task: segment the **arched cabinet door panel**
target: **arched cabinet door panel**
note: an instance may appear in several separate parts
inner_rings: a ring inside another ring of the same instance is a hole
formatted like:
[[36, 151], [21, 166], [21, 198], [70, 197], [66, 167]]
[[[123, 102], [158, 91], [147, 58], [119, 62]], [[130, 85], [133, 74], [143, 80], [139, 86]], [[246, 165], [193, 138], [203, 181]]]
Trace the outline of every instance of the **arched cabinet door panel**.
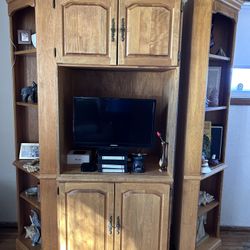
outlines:
[[57, 13], [57, 28], [58, 36], [56, 41], [57, 57], [57, 62], [59, 63], [99, 65], [111, 65], [116, 64], [116, 44], [117, 42], [116, 35], [117, 5], [117, 0], [58, 0], [56, 5]]
[[179, 37], [180, 27], [180, 0], [161, 0], [157, 1], [149, 0], [120, 0], [119, 9], [119, 18], [118, 22], [119, 26], [118, 45], [118, 63], [121, 65], [137, 65], [168, 66], [176, 66], [178, 63]]
[[59, 230], [60, 234], [59, 241], [60, 246], [59, 249], [72, 250], [101, 250], [99, 249], [108, 250], [113, 250], [113, 235], [109, 231], [110, 218], [113, 219], [114, 197], [114, 184], [100, 183], [66, 183], [59, 185], [60, 195], [59, 193], [58, 209], [59, 213], [58, 216]]
[[170, 186], [166, 184], [157, 184], [125, 183], [120, 184], [116, 184], [115, 193], [115, 224], [116, 228], [115, 235], [115, 250], [154, 250], [152, 249], [164, 250], [168, 249], [168, 238], [169, 202]]

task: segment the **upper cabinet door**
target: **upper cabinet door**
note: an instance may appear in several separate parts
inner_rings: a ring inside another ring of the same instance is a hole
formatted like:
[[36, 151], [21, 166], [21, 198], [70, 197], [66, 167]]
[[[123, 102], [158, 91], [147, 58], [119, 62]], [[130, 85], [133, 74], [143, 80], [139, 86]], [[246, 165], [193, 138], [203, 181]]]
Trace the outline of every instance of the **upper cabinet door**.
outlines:
[[119, 11], [119, 19], [118, 54], [118, 61], [120, 65], [171, 66], [176, 66], [178, 63], [179, 37], [180, 21], [180, 8], [181, 0], [120, 0]]
[[114, 204], [113, 202], [114, 198], [114, 184], [100, 183], [68, 183], [64, 184], [60, 184], [60, 193], [58, 202], [58, 218], [60, 237], [59, 243], [60, 245], [59, 249], [70, 250], [113, 250], [113, 243], [112, 224]]
[[103, 65], [111, 65], [116, 64], [116, 47], [117, 41], [116, 36], [117, 4], [117, 0], [58, 0], [57, 9], [57, 18], [58, 24], [57, 29], [58, 33], [57, 46], [57, 63], [83, 64], [88, 65], [94, 64]]
[[169, 203], [169, 185], [161, 184], [153, 184], [124, 183], [120, 184], [116, 184], [115, 199], [115, 228], [116, 226], [115, 235], [115, 250], [164, 250], [168, 249], [168, 235]]

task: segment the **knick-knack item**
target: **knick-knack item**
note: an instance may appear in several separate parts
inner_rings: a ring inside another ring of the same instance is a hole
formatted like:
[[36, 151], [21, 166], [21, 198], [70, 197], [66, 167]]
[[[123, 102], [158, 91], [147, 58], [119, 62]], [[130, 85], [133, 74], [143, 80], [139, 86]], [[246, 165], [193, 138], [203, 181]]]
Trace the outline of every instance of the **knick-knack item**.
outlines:
[[161, 142], [161, 157], [159, 161], [159, 165], [160, 167], [159, 171], [161, 172], [163, 171], [167, 171], [168, 162], [167, 161], [168, 144], [167, 142], [163, 140], [161, 135], [160, 132], [157, 131], [157, 135]]
[[32, 243], [32, 246], [34, 246], [38, 244], [41, 244], [41, 227], [39, 219], [37, 213], [33, 210], [31, 210], [32, 215], [28, 216], [30, 217], [31, 224], [30, 226], [26, 226], [24, 227], [26, 232], [25, 238], [27, 238], [31, 239]]
[[25, 87], [21, 89], [21, 94], [23, 103], [24, 102], [28, 102], [29, 98], [32, 103], [37, 103], [37, 85], [33, 80], [32, 85], [32, 86]]

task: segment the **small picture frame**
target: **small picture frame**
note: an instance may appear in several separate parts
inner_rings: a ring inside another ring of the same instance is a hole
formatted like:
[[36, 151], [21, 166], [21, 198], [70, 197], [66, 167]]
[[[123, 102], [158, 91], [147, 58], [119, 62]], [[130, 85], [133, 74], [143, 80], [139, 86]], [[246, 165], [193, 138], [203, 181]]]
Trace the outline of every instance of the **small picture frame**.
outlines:
[[217, 67], [213, 66], [214, 67], [209, 67], [208, 71], [207, 86], [207, 101], [208, 106], [212, 107], [219, 106], [219, 99], [220, 89], [221, 75], [222, 71], [221, 67]]
[[18, 30], [18, 44], [31, 44], [31, 31], [29, 30]]
[[39, 143], [21, 143], [21, 145], [19, 155], [19, 159], [23, 159], [27, 160], [31, 159], [35, 159], [39, 158]]

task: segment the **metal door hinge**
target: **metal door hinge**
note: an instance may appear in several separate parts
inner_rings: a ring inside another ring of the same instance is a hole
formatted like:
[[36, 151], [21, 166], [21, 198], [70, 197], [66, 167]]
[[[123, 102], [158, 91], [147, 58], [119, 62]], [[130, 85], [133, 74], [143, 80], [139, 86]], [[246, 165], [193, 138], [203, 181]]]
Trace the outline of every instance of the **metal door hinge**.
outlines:
[[56, 6], [55, 0], [52, 0], [52, 5], [55, 10]]
[[55, 47], [54, 49], [54, 57], [58, 56], [57, 55], [57, 51]]

